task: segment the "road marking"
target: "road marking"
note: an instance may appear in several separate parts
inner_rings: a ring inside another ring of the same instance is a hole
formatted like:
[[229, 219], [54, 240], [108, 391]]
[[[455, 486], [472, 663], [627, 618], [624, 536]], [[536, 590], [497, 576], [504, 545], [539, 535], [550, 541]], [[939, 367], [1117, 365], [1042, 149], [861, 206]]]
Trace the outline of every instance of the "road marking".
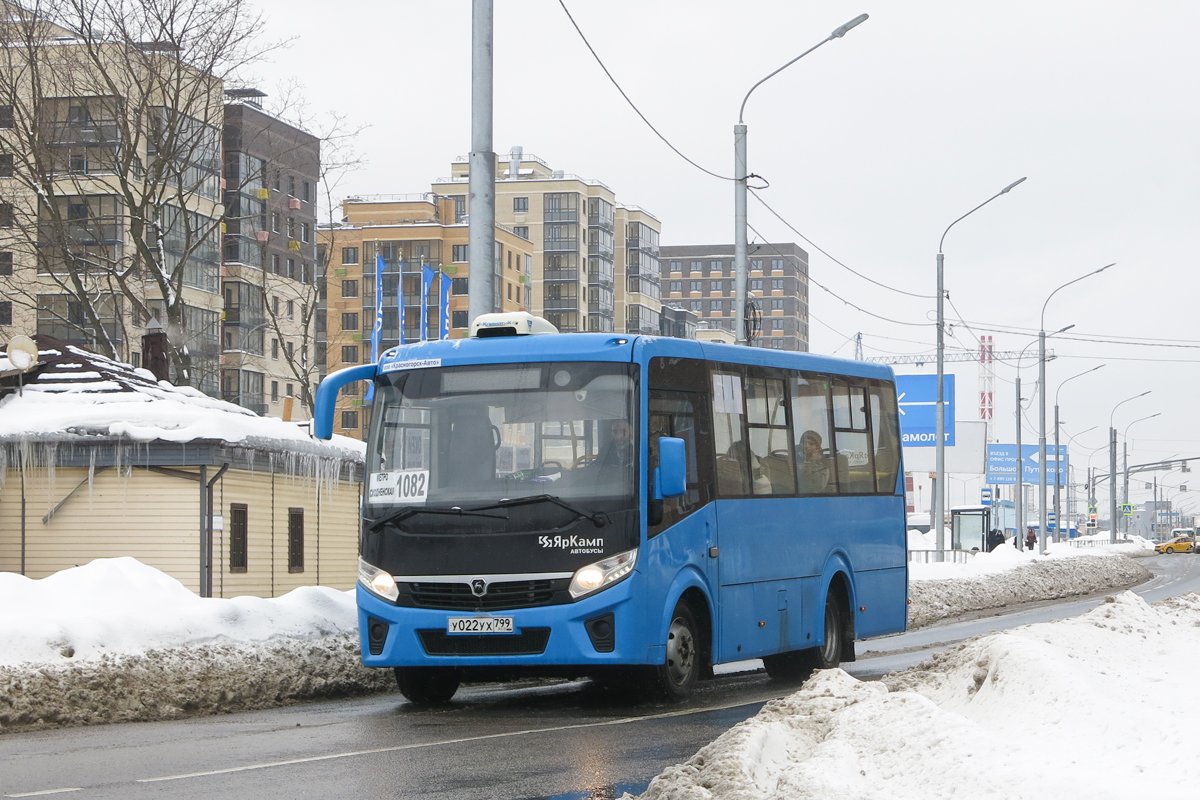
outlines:
[[24, 793], [10, 794], [3, 795], [7, 798], [16, 798], [40, 796], [79, 791], [83, 789], [80, 787], [67, 788], [44, 790]]
[[595, 722], [516, 731], [420, 743], [416, 743], [271, 762], [184, 774], [141, 779], [136, 779], [136, 783], [150, 783], [171, 781], [265, 769], [277, 767], [370, 755], [481, 741], [516, 736], [556, 732], [625, 724], [650, 720], [664, 719], [731, 709], [767, 702], [766, 699], [710, 707]]

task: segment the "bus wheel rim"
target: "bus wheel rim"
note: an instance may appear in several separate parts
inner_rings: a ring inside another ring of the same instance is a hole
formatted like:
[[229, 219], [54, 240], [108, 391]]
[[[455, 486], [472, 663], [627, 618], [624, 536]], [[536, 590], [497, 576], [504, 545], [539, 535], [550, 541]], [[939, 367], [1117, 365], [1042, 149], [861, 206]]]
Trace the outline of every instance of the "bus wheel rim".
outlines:
[[667, 667], [670, 678], [677, 686], [686, 683], [692, 671], [695, 654], [695, 644], [692, 632], [687, 624], [680, 618], [676, 618], [672, 623], [669, 630], [667, 646]]
[[831, 607], [827, 606], [825, 618], [825, 640], [821, 647], [822, 659], [826, 665], [839, 661], [840, 651], [840, 634], [837, 628], [837, 618]]

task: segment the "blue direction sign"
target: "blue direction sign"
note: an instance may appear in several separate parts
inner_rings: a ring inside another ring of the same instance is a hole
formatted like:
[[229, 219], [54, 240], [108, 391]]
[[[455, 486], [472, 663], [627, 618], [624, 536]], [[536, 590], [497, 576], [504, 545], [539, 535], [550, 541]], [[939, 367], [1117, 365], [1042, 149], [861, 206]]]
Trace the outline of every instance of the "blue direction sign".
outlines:
[[[896, 375], [897, 396], [903, 447], [932, 447], [936, 445], [936, 420], [937, 376], [924, 374]], [[943, 391], [945, 410], [945, 446], [954, 446], [955, 441], [954, 430], [954, 375], [945, 373]]]
[[[986, 482], [992, 484], [1015, 484], [1017, 480], [1016, 446], [1012, 444], [987, 444]], [[1023, 482], [1033, 484], [1040, 482], [1041, 466], [1039, 462], [1039, 447], [1035, 444], [1023, 444], [1021, 448], [1022, 454]], [[1059, 461], [1055, 464], [1053, 445], [1047, 448], [1047, 461], [1051, 464], [1047, 473], [1047, 484], [1053, 486], [1057, 477], [1058, 485], [1066, 485], [1066, 470], [1068, 465], [1067, 446], [1059, 445]]]

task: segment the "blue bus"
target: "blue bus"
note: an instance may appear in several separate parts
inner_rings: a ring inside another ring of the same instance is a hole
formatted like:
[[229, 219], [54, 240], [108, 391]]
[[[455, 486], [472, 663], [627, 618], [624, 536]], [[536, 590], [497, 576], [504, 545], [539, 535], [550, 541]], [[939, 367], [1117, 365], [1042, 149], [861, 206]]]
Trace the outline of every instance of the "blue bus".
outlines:
[[463, 681], [499, 680], [518, 675], [582, 676], [654, 689], [667, 700], [682, 700], [717, 664], [761, 657], [771, 678], [792, 679], [854, 659], [854, 640], [906, 629], [907, 557], [900, 440], [893, 372], [886, 366], [805, 354], [670, 338], [601, 333], [558, 335], [550, 324], [526, 314], [482, 315], [469, 338], [398, 346], [377, 362], [331, 373], [318, 387], [315, 435], [330, 438], [337, 389], [354, 380], [374, 381], [375, 391], [368, 436], [357, 592], [363, 664], [394, 669], [400, 691], [414, 703], [448, 702]]

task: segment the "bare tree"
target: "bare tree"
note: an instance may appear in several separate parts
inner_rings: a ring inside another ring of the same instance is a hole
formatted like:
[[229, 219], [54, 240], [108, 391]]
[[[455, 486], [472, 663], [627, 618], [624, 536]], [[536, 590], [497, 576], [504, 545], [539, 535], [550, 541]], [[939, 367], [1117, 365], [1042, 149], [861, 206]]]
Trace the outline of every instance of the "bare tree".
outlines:
[[[258, 42], [259, 17], [241, 0], [32, 0], [25, 8], [3, 0], [7, 18], [0, 26], [0, 103], [12, 103], [11, 127], [0, 135], [13, 163], [12, 229], [8, 244], [25, 259], [26, 280], [14, 281], [43, 319], [57, 319], [86, 337], [89, 346], [112, 358], [126, 358], [132, 326], [156, 316], [168, 331], [170, 361], [177, 380], [200, 386], [205, 380], [199, 369], [214, 369], [219, 348], [221, 181], [221, 135], [224, 111], [223, 84], [271, 47]], [[42, 293], [60, 298], [56, 304], [38, 300]]]

